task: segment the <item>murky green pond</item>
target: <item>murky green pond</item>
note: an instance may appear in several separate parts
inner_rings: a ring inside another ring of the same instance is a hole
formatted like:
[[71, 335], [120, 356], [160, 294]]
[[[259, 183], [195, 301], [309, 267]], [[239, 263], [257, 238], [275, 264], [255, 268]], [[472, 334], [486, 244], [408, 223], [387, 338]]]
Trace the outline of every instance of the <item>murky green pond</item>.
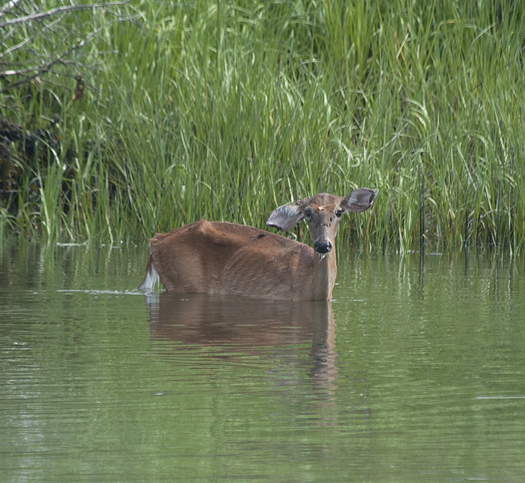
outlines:
[[232, 298], [159, 294], [148, 298], [135, 290], [142, 277], [147, 250], [145, 245], [135, 249], [4, 245], [0, 250], [0, 481], [5, 482], [156, 482], [164, 481], [359, 482], [525, 481], [525, 258], [509, 260], [505, 255], [454, 254], [341, 256], [334, 303], [274, 303]]

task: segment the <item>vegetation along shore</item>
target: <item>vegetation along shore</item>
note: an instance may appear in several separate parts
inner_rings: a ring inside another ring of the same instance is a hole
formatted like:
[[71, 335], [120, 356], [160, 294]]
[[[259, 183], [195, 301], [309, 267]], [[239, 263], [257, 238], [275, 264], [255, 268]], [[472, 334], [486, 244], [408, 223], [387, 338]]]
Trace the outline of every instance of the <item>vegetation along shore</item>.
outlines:
[[524, 11], [512, 2], [477, 2], [445, 0], [222, 1], [200, 0], [178, 3], [131, 0], [89, 8], [89, 2], [48, 1], [41, 17], [32, 2], [19, 0], [0, 7], [0, 236], [42, 237], [53, 242], [106, 242], [137, 241], [202, 218], [262, 226], [274, 207], [321, 192], [346, 193], [361, 185], [378, 190], [375, 204], [370, 212], [342, 223], [339, 236], [362, 246], [403, 251], [417, 249], [421, 243], [435, 247], [501, 247], [514, 253], [522, 249], [525, 237]]

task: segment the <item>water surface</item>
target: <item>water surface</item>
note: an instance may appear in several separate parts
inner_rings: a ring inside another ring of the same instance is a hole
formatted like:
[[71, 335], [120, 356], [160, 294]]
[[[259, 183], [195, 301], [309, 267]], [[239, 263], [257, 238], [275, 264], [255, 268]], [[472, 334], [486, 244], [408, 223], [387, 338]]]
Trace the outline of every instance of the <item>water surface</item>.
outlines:
[[0, 481], [5, 482], [261, 481], [282, 482], [369, 481], [387, 482], [456, 481], [522, 481], [525, 474], [525, 315], [524, 261], [496, 254], [457, 253], [398, 256], [340, 254], [338, 283], [333, 304], [267, 302], [231, 297], [162, 294], [146, 297], [135, 289], [142, 277], [148, 248], [40, 247], [35, 244], [10, 244], [0, 248]]

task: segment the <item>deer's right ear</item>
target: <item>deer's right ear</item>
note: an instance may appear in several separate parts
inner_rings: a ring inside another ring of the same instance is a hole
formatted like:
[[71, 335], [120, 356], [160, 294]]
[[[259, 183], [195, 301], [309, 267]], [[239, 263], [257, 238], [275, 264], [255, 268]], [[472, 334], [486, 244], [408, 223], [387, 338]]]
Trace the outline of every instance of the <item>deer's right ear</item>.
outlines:
[[275, 209], [266, 220], [266, 225], [277, 228], [278, 230], [287, 231], [294, 227], [296, 224], [304, 218], [302, 207], [299, 203], [283, 205]]

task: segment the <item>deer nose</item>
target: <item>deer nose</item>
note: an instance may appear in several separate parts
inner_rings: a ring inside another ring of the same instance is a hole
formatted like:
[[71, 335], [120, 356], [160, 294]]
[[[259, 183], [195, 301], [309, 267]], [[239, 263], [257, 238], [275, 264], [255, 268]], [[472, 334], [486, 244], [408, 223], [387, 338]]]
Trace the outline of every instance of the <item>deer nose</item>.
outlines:
[[314, 243], [314, 249], [317, 253], [324, 254], [328, 253], [332, 250], [332, 246], [331, 242], [327, 241], [318, 241]]

